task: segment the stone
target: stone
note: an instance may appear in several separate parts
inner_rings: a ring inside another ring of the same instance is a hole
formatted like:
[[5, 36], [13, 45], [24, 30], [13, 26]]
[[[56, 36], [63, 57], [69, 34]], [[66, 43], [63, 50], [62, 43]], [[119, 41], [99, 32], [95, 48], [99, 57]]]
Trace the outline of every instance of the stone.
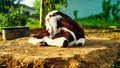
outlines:
[[2, 34], [4, 42], [6, 40], [11, 40], [22, 37], [28, 37], [30, 33], [29, 27], [20, 26], [18, 27], [8, 27], [2, 28]]

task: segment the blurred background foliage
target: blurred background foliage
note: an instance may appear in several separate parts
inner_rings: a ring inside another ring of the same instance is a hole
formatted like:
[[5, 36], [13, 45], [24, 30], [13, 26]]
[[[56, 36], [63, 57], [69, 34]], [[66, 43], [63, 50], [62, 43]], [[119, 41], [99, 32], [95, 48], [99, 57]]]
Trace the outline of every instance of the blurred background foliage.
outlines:
[[[110, 26], [117, 26], [115, 27], [120, 28], [120, 10], [119, 5], [120, 7], [120, 1], [119, 0], [115, 0], [118, 2], [115, 4], [111, 4], [111, 0], [103, 0], [102, 5], [102, 13], [93, 15], [87, 17], [81, 18], [77, 18], [77, 13], [76, 9], [73, 13], [75, 17], [75, 20], [82, 26], [88, 28], [108, 28]], [[110, 16], [110, 15], [113, 17], [112, 19]]]
[[45, 27], [45, 17], [47, 13], [53, 10], [60, 10], [60, 6], [62, 8], [66, 8], [67, 6], [67, 0], [41, 0], [40, 3], [41, 4], [40, 7], [41, 5], [40, 10], [40, 27], [43, 28]]
[[[0, 25], [1, 27], [18, 26], [28, 26], [32, 29], [35, 28], [39, 28], [40, 20], [39, 21], [40, 11], [40, 0], [35, 0], [34, 5], [35, 10], [35, 14], [31, 15], [29, 15], [26, 13], [21, 14], [20, 11], [21, 5], [20, 3], [24, 0], [0, 0]], [[74, 10], [73, 13], [74, 16], [76, 21], [83, 27], [88, 28], [107, 28], [107, 27], [112, 25], [113, 26], [118, 26], [116, 27], [120, 28], [120, 17], [119, 12], [120, 14], [120, 7], [119, 9], [120, 3], [120, 1], [119, 0], [115, 0], [118, 2], [115, 4], [111, 4], [111, 0], [103, 0], [102, 5], [102, 13], [93, 15], [87, 17], [79, 18], [78, 14], [78, 10]], [[45, 12], [44, 19], [45, 17], [45, 16], [49, 11], [54, 10], [60, 10], [61, 7], [65, 9], [65, 7], [66, 9], [68, 4], [67, 0], [42, 0], [45, 2], [43, 2], [45, 7], [44, 10], [45, 10], [44, 14]], [[110, 18], [110, 16], [111, 14], [113, 18]], [[45, 22], [44, 23], [45, 25]]]
[[[37, 11], [35, 14], [31, 15], [30, 15], [26, 12], [24, 10], [24, 13], [19, 12], [21, 11], [21, 7], [24, 7], [20, 5], [22, 4], [20, 3], [24, 0], [0, 0], [0, 29], [2, 29], [2, 27], [6, 27], [21, 26], [31, 26], [32, 24], [34, 25], [30, 28], [35, 27], [36, 27], [36, 25], [40, 24], [39, 23], [39, 16]], [[37, 10], [39, 10], [38, 7]], [[37, 23], [39, 24], [37, 24], [35, 23]], [[37, 28], [38, 27], [39, 27], [38, 25]]]
[[22, 0], [0, 0], [0, 13], [10, 13], [12, 7], [13, 9], [14, 7], [14, 9], [19, 7], [19, 5]]
[[26, 25], [27, 17], [26, 15], [20, 14], [19, 8], [13, 9], [15, 8], [10, 8], [10, 10], [11, 10], [9, 14], [5, 14], [4, 12], [4, 14], [0, 14], [1, 19], [0, 17], [1, 21], [1, 27], [5, 27], [18, 26], [25, 26]]

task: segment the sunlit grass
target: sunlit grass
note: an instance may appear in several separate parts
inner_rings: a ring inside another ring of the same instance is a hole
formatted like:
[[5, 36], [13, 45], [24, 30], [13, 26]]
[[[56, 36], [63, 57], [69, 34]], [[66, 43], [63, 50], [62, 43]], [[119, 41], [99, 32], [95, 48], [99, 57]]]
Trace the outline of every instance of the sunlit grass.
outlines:
[[[80, 25], [81, 26], [85, 28], [109, 28], [109, 26], [115, 26], [116, 28], [120, 28], [120, 22], [116, 22], [111, 20], [106, 20], [108, 21], [99, 19], [89, 18], [84, 18], [82, 19], [78, 19], [76, 20]], [[40, 27], [39, 20], [32, 19], [31, 21], [27, 22], [25, 26], [27, 26], [31, 28], [29, 29], [39, 28]], [[0, 27], [0, 32], [2, 32], [2, 30]]]
[[[32, 19], [32, 20], [27, 22], [25, 26], [29, 27], [30, 29], [39, 28], [40, 27], [39, 20], [36, 20]], [[0, 27], [0, 34], [2, 31], [2, 27]]]
[[33, 20], [31, 21], [26, 23], [26, 26], [30, 27], [30, 29], [39, 28], [40, 27], [39, 20]]
[[115, 27], [120, 28], [120, 23], [118, 22], [116, 22], [111, 20], [107, 20], [106, 22], [106, 20], [96, 19], [77, 19], [77, 21], [82, 27], [91, 28], [108, 28], [110, 26], [117, 26]]

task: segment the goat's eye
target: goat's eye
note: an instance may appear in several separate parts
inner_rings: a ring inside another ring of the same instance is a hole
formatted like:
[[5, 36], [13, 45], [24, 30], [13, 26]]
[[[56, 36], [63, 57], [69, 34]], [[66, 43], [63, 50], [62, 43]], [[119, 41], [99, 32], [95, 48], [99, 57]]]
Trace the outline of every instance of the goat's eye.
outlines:
[[52, 17], [52, 15], [49, 15], [49, 17]]
[[55, 12], [52, 16], [52, 17], [57, 15]]
[[56, 14], [55, 12], [54, 16], [58, 15]]

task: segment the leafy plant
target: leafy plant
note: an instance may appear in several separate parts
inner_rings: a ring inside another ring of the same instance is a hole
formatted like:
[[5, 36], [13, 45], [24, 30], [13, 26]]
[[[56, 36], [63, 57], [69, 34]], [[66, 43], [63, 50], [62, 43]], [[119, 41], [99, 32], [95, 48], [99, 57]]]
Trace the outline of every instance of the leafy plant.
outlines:
[[119, 9], [120, 1], [117, 0], [117, 4], [114, 4], [112, 7], [112, 14], [114, 18], [115, 21], [118, 21], [119, 19], [120, 7]]
[[0, 13], [9, 13], [10, 11], [10, 9], [8, 8], [14, 7], [15, 8], [19, 7], [19, 5], [22, 0], [0, 0]]
[[101, 16], [99, 15], [94, 15], [96, 16], [91, 16], [82, 18], [78, 18], [76, 21], [80, 24], [80, 26], [88, 28], [108, 28], [110, 26], [117, 26], [115, 27], [120, 28], [120, 26], [119, 22], [115, 21], [111, 20], [113, 19], [104, 20], [106, 19], [101, 19]]
[[[64, 9], [65, 8], [67, 7], [67, 0], [44, 0], [44, 6], [48, 7], [47, 8], [47, 11], [55, 10], [55, 9], [59, 10], [61, 5]], [[58, 7], [59, 5], [59, 9]]]
[[111, 4], [110, 5], [111, 1], [112, 0], [106, 0], [108, 1], [104, 0], [103, 1], [102, 6], [103, 14], [102, 12], [103, 19], [108, 20], [109, 16], [110, 16]]
[[34, 7], [36, 8], [36, 12], [35, 10], [36, 14], [38, 14], [39, 16], [40, 12], [40, 0], [35, 0], [34, 5]]
[[1, 14], [1, 25], [0, 23], [1, 27], [5, 27], [18, 26], [25, 26], [27, 20], [27, 16], [22, 14], [21, 15], [19, 11], [20, 9], [19, 8], [15, 9], [11, 8], [11, 13], [7, 14]]
[[27, 21], [26, 26], [30, 27], [30, 29], [38, 28], [39, 26], [39, 20], [34, 18], [30, 18], [28, 22]]
[[48, 13], [50, 11], [55, 10], [59, 10], [60, 8], [61, 7], [66, 8], [67, 6], [67, 0], [40, 0], [40, 5], [41, 3], [40, 8], [40, 27], [43, 28], [44, 28], [45, 23], [45, 19], [46, 13]]
[[75, 17], [76, 20], [78, 18], [77, 13], [78, 15], [78, 10], [74, 10], [73, 13]]

